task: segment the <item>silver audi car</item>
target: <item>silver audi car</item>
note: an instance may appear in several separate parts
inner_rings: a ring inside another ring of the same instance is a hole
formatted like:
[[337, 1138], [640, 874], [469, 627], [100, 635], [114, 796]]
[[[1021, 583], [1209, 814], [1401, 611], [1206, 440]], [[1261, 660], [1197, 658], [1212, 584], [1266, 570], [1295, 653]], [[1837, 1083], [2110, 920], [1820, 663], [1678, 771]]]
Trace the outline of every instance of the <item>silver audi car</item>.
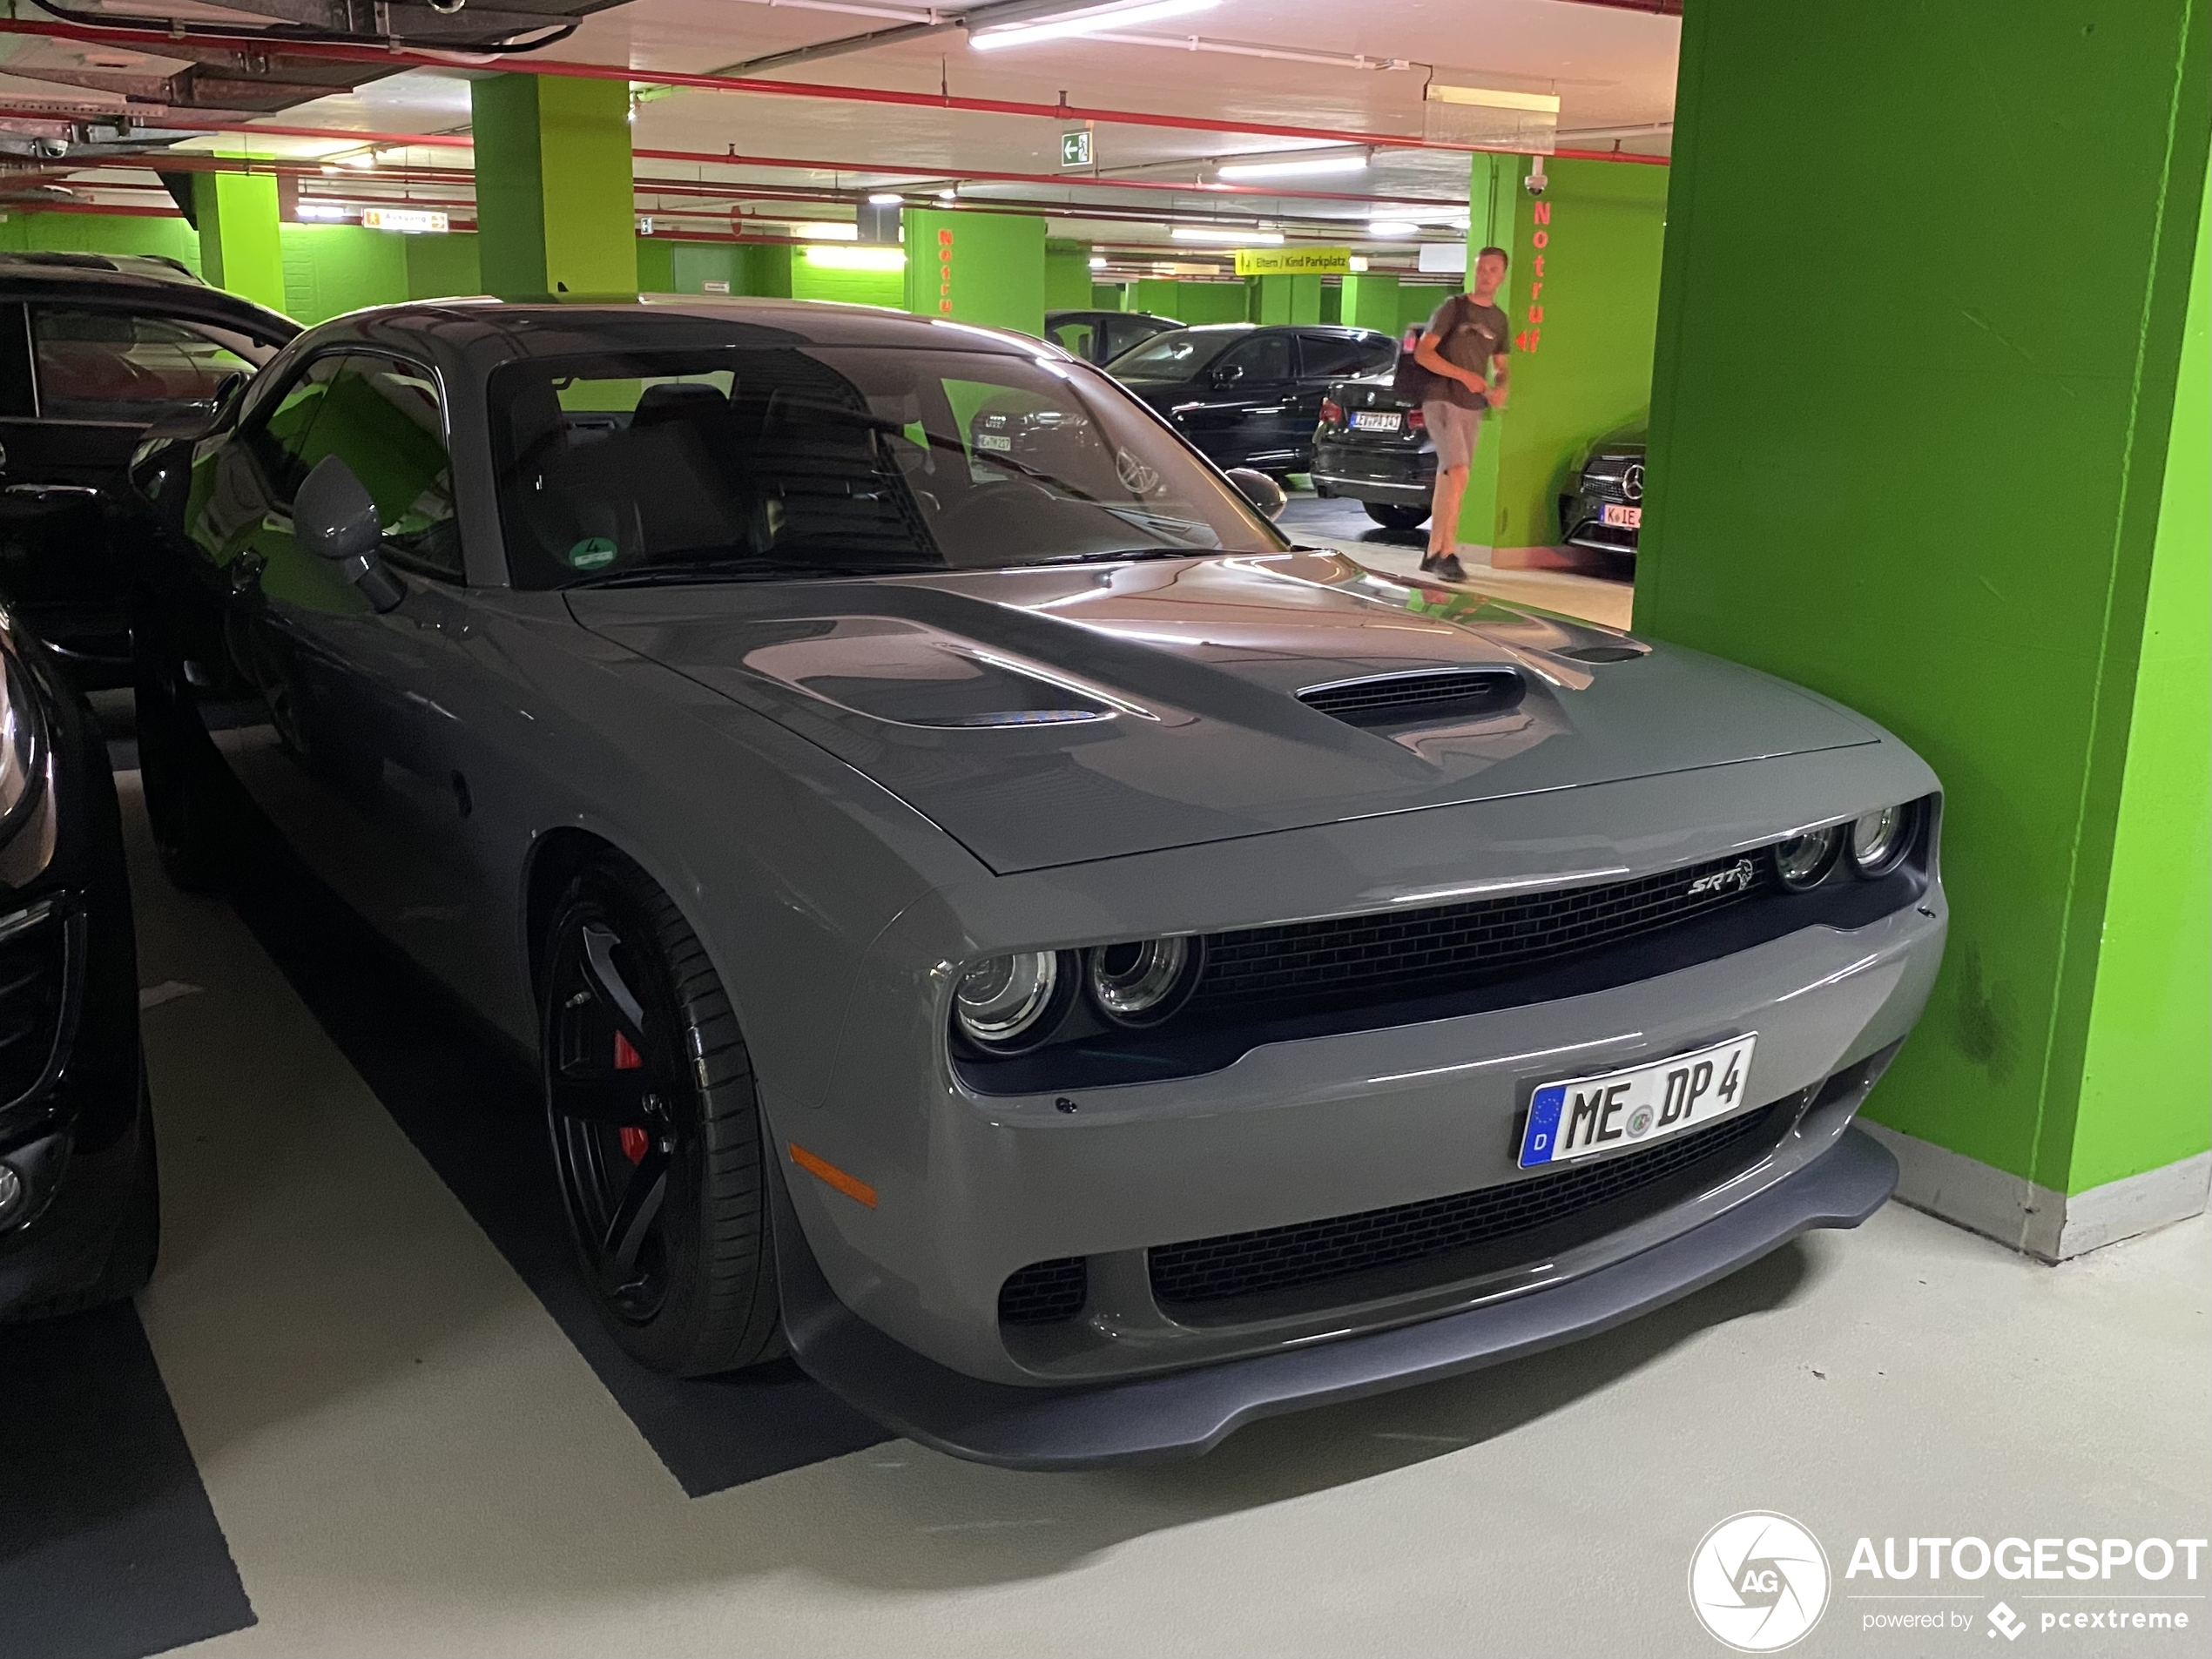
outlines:
[[1464, 1372], [1609, 1326], [1723, 1276], [1810, 1228], [1854, 1225], [1888, 1197], [1896, 1165], [1851, 1120], [1922, 1011], [1945, 940], [1939, 781], [1912, 751], [1848, 708], [1730, 663], [1463, 592], [1411, 586], [1278, 533], [1265, 480], [1218, 472], [1098, 370], [1037, 341], [874, 310], [765, 300], [685, 308], [415, 305], [353, 314], [305, 333], [199, 431], [152, 435], [133, 470], [156, 547], [140, 604], [138, 695], [147, 804], [172, 876], [212, 880], [241, 810], [266, 818], [331, 888], [542, 1067], [550, 1157], [585, 1276], [612, 1331], [640, 1363], [684, 1375], [729, 1372], [782, 1354], [893, 1429], [965, 1457], [1039, 1468], [1201, 1452], [1254, 1418]]

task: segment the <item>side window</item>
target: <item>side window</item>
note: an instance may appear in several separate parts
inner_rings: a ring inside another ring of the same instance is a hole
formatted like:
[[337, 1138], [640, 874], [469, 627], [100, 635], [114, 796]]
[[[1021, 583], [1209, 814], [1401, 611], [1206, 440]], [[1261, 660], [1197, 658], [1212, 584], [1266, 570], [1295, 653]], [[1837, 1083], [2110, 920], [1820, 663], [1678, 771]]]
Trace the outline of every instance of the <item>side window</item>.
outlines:
[[1078, 356], [1089, 358], [1093, 356], [1094, 327], [1089, 322], [1062, 322], [1048, 331], [1055, 343]]
[[0, 418], [25, 419], [34, 416], [36, 407], [31, 375], [27, 314], [22, 303], [0, 303]]
[[397, 565], [445, 580], [462, 581], [464, 569], [452, 499], [451, 471], [436, 381], [429, 373], [396, 359], [360, 353], [318, 359], [280, 401], [255, 441], [277, 495], [288, 501], [315, 465], [328, 455], [341, 455], [375, 500], [382, 525], [383, 556]]
[[1248, 381], [1281, 381], [1294, 376], [1290, 335], [1269, 333], [1246, 340], [1224, 354], [1223, 368], [1241, 368], [1243, 379]]
[[1368, 374], [1390, 367], [1396, 361], [1396, 343], [1385, 337], [1364, 335], [1335, 335], [1309, 334], [1300, 337], [1305, 379], [1337, 379]]
[[274, 351], [240, 333], [196, 320], [99, 309], [36, 305], [30, 308], [30, 330], [41, 415], [51, 419], [145, 424], [187, 404], [210, 402], [225, 380], [233, 374], [252, 374]]

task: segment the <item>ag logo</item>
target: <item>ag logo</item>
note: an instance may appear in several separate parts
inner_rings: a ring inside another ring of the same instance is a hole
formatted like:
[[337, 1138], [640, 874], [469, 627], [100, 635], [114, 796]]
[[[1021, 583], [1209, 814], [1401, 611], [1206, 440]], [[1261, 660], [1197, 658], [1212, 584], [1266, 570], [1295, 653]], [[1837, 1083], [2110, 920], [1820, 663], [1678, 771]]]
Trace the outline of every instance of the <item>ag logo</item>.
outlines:
[[1830, 1569], [1821, 1546], [1804, 1527], [1784, 1515], [1754, 1511], [1731, 1516], [1711, 1529], [1694, 1551], [1688, 1585], [1693, 1610], [1710, 1634], [1731, 1649], [1748, 1653], [1770, 1653], [1789, 1647], [1807, 1634], [1819, 1620], [1830, 1595]]

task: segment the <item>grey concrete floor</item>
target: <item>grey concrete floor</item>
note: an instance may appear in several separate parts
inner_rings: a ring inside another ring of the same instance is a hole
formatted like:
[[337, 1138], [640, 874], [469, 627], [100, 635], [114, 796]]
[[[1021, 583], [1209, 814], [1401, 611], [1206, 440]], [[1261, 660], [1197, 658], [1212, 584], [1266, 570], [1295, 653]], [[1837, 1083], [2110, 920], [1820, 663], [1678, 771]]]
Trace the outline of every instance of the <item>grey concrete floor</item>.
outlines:
[[[1821, 1539], [1838, 1579], [1834, 1602], [1797, 1653], [1995, 1652], [1979, 1622], [1997, 1590], [1958, 1602], [1975, 1628], [1945, 1637], [1868, 1633], [1869, 1583], [1841, 1577], [1858, 1535], [2203, 1536], [2212, 1483], [2212, 1228], [2202, 1218], [2052, 1270], [1895, 1205], [1852, 1234], [1816, 1234], [1686, 1302], [1582, 1345], [1458, 1381], [1260, 1425], [1189, 1465], [1055, 1476], [995, 1472], [895, 1441], [699, 1498], [687, 1498], [556, 1325], [408, 1140], [224, 900], [175, 894], [152, 863], [132, 773], [125, 773], [145, 986], [166, 988], [144, 1015], [170, 1216], [165, 1263], [140, 1306], [153, 1351], [259, 1623], [194, 1649], [212, 1654], [1720, 1654], [1689, 1608], [1684, 1574], [1700, 1536], [1737, 1510], [1779, 1509]], [[2195, 1615], [2188, 1636], [2028, 1635], [2036, 1653], [2204, 1653], [2204, 1582], [2159, 1588]]]

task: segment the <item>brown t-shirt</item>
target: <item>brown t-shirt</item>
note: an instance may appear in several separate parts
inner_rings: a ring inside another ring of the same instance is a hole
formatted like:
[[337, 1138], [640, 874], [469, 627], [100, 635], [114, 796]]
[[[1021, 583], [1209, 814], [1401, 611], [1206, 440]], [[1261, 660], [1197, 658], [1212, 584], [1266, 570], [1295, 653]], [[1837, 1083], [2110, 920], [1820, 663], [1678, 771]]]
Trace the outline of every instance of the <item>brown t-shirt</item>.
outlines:
[[[1480, 302], [1463, 293], [1447, 300], [1435, 311], [1425, 331], [1440, 336], [1439, 354], [1453, 365], [1488, 377], [1493, 356], [1510, 353], [1510, 323], [1505, 312], [1495, 306]], [[1487, 407], [1487, 398], [1456, 379], [1438, 376], [1437, 398], [1465, 408], [1479, 409]]]

